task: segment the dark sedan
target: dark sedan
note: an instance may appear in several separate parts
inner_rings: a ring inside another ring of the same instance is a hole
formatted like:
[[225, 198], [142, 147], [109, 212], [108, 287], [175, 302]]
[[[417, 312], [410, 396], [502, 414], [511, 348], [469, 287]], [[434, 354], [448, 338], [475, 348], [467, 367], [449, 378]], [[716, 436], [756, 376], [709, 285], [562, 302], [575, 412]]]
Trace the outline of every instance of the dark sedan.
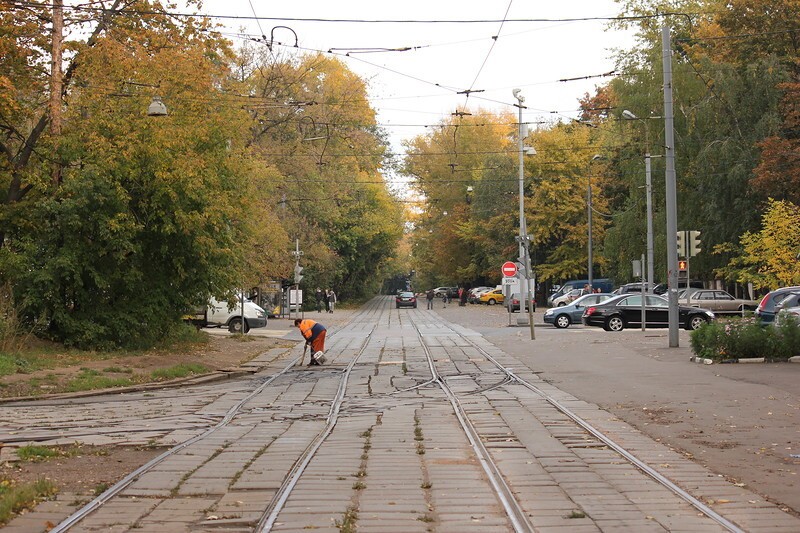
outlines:
[[[640, 327], [642, 322], [642, 294], [629, 294], [615, 297], [596, 305], [586, 307], [582, 317], [583, 324], [590, 326], [599, 326], [608, 331], [620, 331], [627, 327]], [[668, 327], [668, 301], [663, 297], [652, 295], [645, 295], [645, 327]], [[679, 306], [679, 324], [688, 330], [694, 330], [714, 319], [714, 313], [706, 309], [690, 307]]]
[[417, 308], [417, 300], [415, 294], [412, 292], [404, 292], [399, 293], [396, 297], [396, 308], [405, 307]]

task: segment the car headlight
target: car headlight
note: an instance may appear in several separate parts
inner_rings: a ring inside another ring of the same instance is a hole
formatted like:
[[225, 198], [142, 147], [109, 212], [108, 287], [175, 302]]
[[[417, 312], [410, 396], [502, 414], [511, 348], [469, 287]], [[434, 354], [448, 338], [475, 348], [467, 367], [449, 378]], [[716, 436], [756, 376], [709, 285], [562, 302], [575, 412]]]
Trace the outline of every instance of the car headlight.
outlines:
[[711, 311], [706, 311], [706, 314], [709, 318], [714, 319], [715, 317], [714, 313]]
[[553, 310], [552, 309], [548, 309], [545, 313], [544, 316], [551, 316], [553, 314]]

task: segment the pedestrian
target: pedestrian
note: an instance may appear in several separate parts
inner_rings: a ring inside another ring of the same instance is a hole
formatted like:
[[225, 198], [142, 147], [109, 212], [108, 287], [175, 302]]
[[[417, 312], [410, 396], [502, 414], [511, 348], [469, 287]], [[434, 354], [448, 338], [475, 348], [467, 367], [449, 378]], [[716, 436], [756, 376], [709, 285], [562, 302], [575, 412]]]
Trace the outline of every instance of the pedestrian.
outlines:
[[444, 308], [446, 308], [448, 301], [448, 295], [446, 291], [442, 293], [443, 307]]
[[429, 289], [426, 294], [427, 308], [429, 310], [433, 310], [433, 303], [435, 295], [433, 289]]
[[335, 292], [331, 289], [328, 289], [327, 293], [328, 297], [328, 310], [329, 314], [334, 312], [334, 308], [337, 301], [337, 297]]
[[306, 346], [311, 346], [311, 356], [308, 366], [315, 366], [320, 365], [319, 360], [324, 357], [324, 346], [326, 334], [326, 328], [321, 324], [311, 319], [301, 319], [299, 318], [294, 320], [294, 325], [300, 329], [301, 334], [306, 341]]
[[324, 295], [323, 291], [318, 287], [315, 292], [315, 298], [318, 312], [321, 312], [323, 303]]
[[462, 288], [460, 295], [460, 306], [466, 306], [469, 290], [466, 288]]

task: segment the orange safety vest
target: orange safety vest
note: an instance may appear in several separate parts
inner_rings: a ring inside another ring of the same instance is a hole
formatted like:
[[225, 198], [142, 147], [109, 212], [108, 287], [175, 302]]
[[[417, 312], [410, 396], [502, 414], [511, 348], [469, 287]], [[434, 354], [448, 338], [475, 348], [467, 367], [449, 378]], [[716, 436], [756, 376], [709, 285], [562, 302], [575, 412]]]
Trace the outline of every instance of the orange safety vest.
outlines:
[[305, 339], [310, 340], [315, 336], [326, 329], [322, 325], [311, 319], [303, 319], [299, 325], [299, 327], [301, 334]]

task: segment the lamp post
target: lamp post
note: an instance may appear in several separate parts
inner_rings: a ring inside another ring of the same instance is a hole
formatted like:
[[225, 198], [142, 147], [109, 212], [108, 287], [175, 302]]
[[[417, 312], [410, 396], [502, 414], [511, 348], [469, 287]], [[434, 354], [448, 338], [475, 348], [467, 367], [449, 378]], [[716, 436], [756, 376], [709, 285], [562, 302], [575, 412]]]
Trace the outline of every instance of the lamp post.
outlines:
[[[649, 125], [645, 120], [645, 174], [646, 180], [645, 185], [646, 195], [647, 243], [646, 247], [647, 277], [647, 282], [649, 283], [648, 292], [651, 292], [654, 284], [654, 248], [652, 198], [651, 156], [649, 152]], [[639, 119], [636, 115], [628, 110], [623, 110], [622, 115], [625, 119], [632, 120]], [[650, 117], [653, 118], [661, 118], [659, 117]]]
[[[587, 207], [588, 229], [588, 267], [587, 271], [588, 283], [590, 291], [593, 290], [593, 209], [593, 202], [591, 182], [591, 168], [587, 180]], [[596, 154], [592, 157], [592, 162], [602, 159], [602, 155]]]
[[[517, 99], [518, 115], [518, 157], [519, 167], [518, 171], [519, 191], [519, 257], [525, 269], [525, 272], [521, 279], [520, 294], [525, 297], [525, 302], [528, 308], [529, 322], [531, 340], [535, 339], [532, 304], [530, 304], [531, 298], [531, 293], [529, 283], [531, 272], [531, 268], [529, 250], [529, 242], [524, 211], [524, 156], [525, 152], [524, 139], [527, 135], [527, 132], [522, 121], [522, 114], [524, 98], [521, 94], [520, 89], [513, 89], [512, 94]], [[520, 313], [524, 309], [521, 306]]]

